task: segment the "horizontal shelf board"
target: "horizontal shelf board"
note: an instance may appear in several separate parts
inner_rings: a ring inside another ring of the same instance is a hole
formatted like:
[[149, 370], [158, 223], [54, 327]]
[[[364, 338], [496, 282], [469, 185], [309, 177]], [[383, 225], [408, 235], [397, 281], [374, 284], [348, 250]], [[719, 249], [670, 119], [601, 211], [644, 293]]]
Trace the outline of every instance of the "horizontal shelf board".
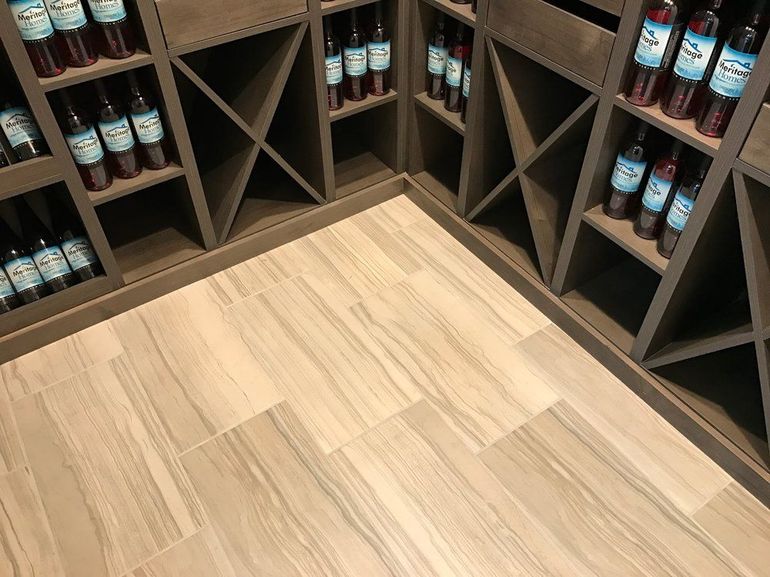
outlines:
[[101, 191], [88, 191], [89, 197], [94, 205], [100, 205], [172, 179], [179, 177], [185, 174], [184, 168], [172, 162], [168, 167], [160, 170], [152, 170], [144, 169], [140, 175], [131, 179], [125, 179], [113, 178], [113, 184], [108, 188]]
[[153, 231], [148, 235], [120, 247], [113, 247], [113, 252], [123, 275], [125, 283], [129, 284], [145, 278], [205, 253], [206, 249], [172, 226]]
[[454, 3], [449, 0], [422, 0], [458, 20], [474, 28], [476, 24], [476, 14], [473, 13], [471, 7], [472, 5], [470, 1], [466, 4], [458, 4]]
[[333, 0], [327, 1], [321, 0], [321, 11], [323, 15], [331, 14], [333, 13], [374, 3], [377, 0]]
[[367, 95], [367, 98], [361, 101], [353, 101], [345, 100], [343, 107], [341, 109], [329, 112], [330, 121], [333, 122], [379, 106], [397, 100], [398, 94], [392, 89], [388, 94], [381, 96]]
[[40, 84], [45, 92], [56, 90], [88, 81], [151, 64], [153, 60], [151, 55], [137, 48], [136, 54], [124, 59], [109, 59], [103, 56], [93, 65], [81, 68], [70, 67], [61, 75], [50, 78], [39, 78]]
[[465, 125], [460, 118], [460, 113], [456, 113], [450, 112], [445, 109], [443, 100], [435, 100], [428, 97], [426, 91], [414, 96], [416, 102], [420, 107], [428, 112], [458, 133], [464, 136], [465, 132]]
[[251, 197], [244, 197], [228, 236], [227, 242], [238, 240], [269, 228], [291, 219], [320, 206], [319, 204], [311, 202], [304, 203], [298, 202], [289, 202], [277, 200]]
[[584, 213], [583, 220], [595, 229], [659, 274], [663, 275], [670, 261], [657, 252], [657, 241], [644, 239], [635, 234], [633, 230], [634, 220], [618, 220], [611, 218], [604, 213], [601, 204]]
[[434, 175], [432, 171], [426, 170], [415, 174], [411, 176], [414, 180], [445, 205], [453, 210], [457, 210], [458, 193]]
[[41, 157], [17, 163], [4, 168], [0, 169], [0, 201], [62, 180], [57, 160], [50, 156]]
[[396, 172], [371, 151], [362, 151], [360, 153], [335, 163], [334, 168], [337, 199], [341, 198], [395, 176]]
[[47, 296], [35, 302], [22, 306], [7, 313], [0, 315], [0, 336], [8, 335], [23, 328], [47, 319], [56, 314], [73, 308], [83, 303], [110, 292], [113, 288], [111, 281], [105, 276], [99, 276], [59, 292]]
[[681, 120], [670, 118], [662, 112], [658, 104], [647, 107], [638, 107], [628, 102], [622, 94], [617, 94], [615, 102], [617, 106], [644, 121], [689, 145], [706, 154], [713, 157], [718, 151], [722, 138], [711, 138], [700, 133], [695, 129], [695, 119]]
[[737, 158], [734, 167], [736, 170], [753, 179], [770, 188], [770, 174], [767, 173]]

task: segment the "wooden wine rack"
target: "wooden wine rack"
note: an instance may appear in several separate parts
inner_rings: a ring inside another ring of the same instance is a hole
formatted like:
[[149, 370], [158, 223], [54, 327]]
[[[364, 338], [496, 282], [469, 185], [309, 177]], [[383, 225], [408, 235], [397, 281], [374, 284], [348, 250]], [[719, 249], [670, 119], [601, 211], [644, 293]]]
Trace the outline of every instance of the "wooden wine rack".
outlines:
[[[5, 4], [0, 6], [0, 37], [20, 83], [52, 151], [50, 156], [0, 169], [0, 200], [58, 182], [66, 186], [107, 274], [0, 317], [1, 362], [405, 192], [766, 503], [770, 498], [770, 117], [770, 52], [767, 41], [726, 136], [720, 140], [701, 136], [690, 121], [672, 120], [653, 108], [631, 106], [620, 94], [645, 10], [645, 0], [479, 0], [478, 13], [448, 0], [385, 0], [386, 17], [394, 38], [393, 92], [328, 112], [325, 94], [322, 16], [369, 4], [374, 0], [285, 2], [225, 0], [230, 18], [222, 20], [185, 12], [187, 0], [129, 0], [141, 47], [131, 59], [109, 60], [50, 79], [36, 78]], [[169, 167], [93, 194], [83, 187], [52, 113], [58, 89], [137, 68], [153, 81], [173, 142], [174, 160]], [[695, 207], [671, 261], [658, 256], [654, 243], [635, 236], [631, 222], [608, 219], [601, 209], [617, 150], [629, 127], [640, 119], [714, 159]], [[439, 10], [474, 29], [474, 54], [467, 124], [425, 95], [425, 48]]]

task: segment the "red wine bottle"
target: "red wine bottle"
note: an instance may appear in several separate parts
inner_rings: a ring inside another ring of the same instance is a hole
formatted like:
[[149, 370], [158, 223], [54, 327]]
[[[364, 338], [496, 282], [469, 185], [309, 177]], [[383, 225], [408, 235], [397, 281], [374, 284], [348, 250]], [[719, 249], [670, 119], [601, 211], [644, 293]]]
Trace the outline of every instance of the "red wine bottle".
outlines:
[[610, 183], [611, 187], [610, 195], [603, 207], [605, 214], [616, 219], [624, 219], [633, 216], [638, 203], [640, 186], [647, 168], [648, 160], [648, 141], [649, 125], [645, 122], [640, 122], [638, 126], [630, 136], [618, 154]]
[[7, 0], [12, 15], [20, 34], [36, 74], [40, 77], [52, 77], [61, 74], [66, 70], [66, 66], [58, 50], [57, 42], [52, 22], [42, 0]]
[[633, 104], [640, 106], [649, 106], [657, 102], [665, 81], [684, 25], [682, 0], [654, 0], [648, 10], [642, 26], [625, 92], [626, 99]]
[[711, 158], [704, 155], [700, 160], [696, 168], [687, 174], [676, 192], [667, 214], [665, 226], [663, 232], [658, 240], [657, 249], [659, 253], [666, 258], [671, 258], [677, 243], [686, 225], [711, 163]]
[[327, 91], [327, 95], [329, 110], [338, 110], [342, 108], [344, 104], [343, 89], [343, 70], [342, 53], [339, 38], [334, 34], [330, 15], [323, 17], [324, 32], [325, 60]]
[[102, 266], [81, 223], [56, 195], [49, 195], [48, 204], [52, 220], [53, 231], [75, 276], [81, 282], [94, 278], [104, 273]]
[[681, 119], [694, 117], [697, 113], [699, 105], [702, 99], [708, 75], [712, 68], [718, 53], [718, 36], [724, 23], [722, 12], [723, 0], [708, 0], [701, 8], [692, 14], [674, 65], [672, 75], [666, 87], [661, 103], [661, 109], [668, 116]]
[[19, 300], [22, 304], [28, 304], [38, 300], [47, 295], [49, 291], [34, 261], [25, 248], [21, 240], [1, 218], [0, 221], [0, 262], [3, 266], [6, 276], [10, 281]]
[[380, 96], [387, 94], [391, 88], [391, 35], [384, 22], [382, 1], [378, 1], [375, 5], [375, 17], [368, 34], [367, 51], [367, 62], [369, 73], [369, 94]]
[[705, 98], [696, 122], [696, 129], [703, 134], [713, 137], [722, 137], [725, 133], [757, 60], [757, 56], [766, 35], [766, 30], [763, 17], [766, 5], [766, 0], [754, 1], [753, 7], [748, 16], [731, 30], [719, 56], [708, 86]]
[[98, 134], [86, 112], [74, 104], [70, 94], [67, 89], [61, 89], [60, 94], [64, 109], [64, 113], [60, 123], [67, 144], [77, 168], [84, 186], [89, 190], [97, 191], [107, 189], [112, 183], [112, 177], [107, 167], [104, 150]]
[[135, 141], [130, 124], [120, 105], [111, 98], [103, 81], [99, 79], [95, 83], [99, 107], [97, 113], [98, 126], [106, 147], [109, 167], [113, 175], [119, 178], [128, 179], [138, 176], [142, 170], [137, 154]]
[[462, 86], [463, 68], [465, 60], [471, 51], [471, 43], [466, 35], [465, 24], [461, 22], [458, 23], [455, 36], [449, 44], [446, 69], [446, 84], [444, 104], [445, 109], [451, 112], [460, 112], [462, 107]]
[[136, 52], [136, 47], [134, 37], [123, 0], [87, 0], [100, 37], [100, 49], [107, 58], [119, 59], [128, 58]]
[[10, 165], [9, 154], [11, 154], [11, 148], [7, 142], [3, 132], [0, 129], [0, 168], [6, 167]]
[[343, 42], [344, 86], [345, 98], [352, 101], [364, 100], [367, 95], [367, 74], [368, 70], [367, 63], [366, 35], [360, 27], [358, 19], [358, 10], [354, 7], [350, 12], [350, 29]]
[[461, 116], [461, 120], [464, 124], [466, 122], [467, 110], [470, 94], [471, 73], [472, 61], [472, 54], [469, 54], [464, 66], [463, 75], [462, 97]]
[[[12, 283], [11, 282], [0, 262], [0, 314], [9, 312], [21, 305]], [[0, 253], [2, 250], [2, 246], [0, 246]]]
[[669, 152], [658, 159], [650, 175], [642, 197], [640, 214], [634, 224], [634, 232], [642, 238], [651, 239], [657, 238], [660, 234], [662, 229], [673, 187], [679, 175], [682, 162], [681, 157], [684, 145], [680, 140], [674, 140]]
[[439, 12], [437, 16], [436, 23], [427, 48], [427, 84], [426, 91], [429, 98], [436, 100], [440, 100], [444, 99], [446, 84], [445, 74], [446, 75], [448, 53], [445, 17], [443, 12]]
[[159, 111], [151, 95], [142, 88], [134, 71], [128, 71], [127, 76], [129, 88], [128, 110], [131, 121], [139, 143], [139, 151], [143, 166], [151, 170], [160, 170], [169, 165], [170, 161], [168, 150], [168, 141], [166, 137]]
[[48, 148], [41, 134], [34, 117], [28, 108], [20, 103], [21, 98], [5, 98], [0, 95], [0, 126], [18, 160], [27, 160], [41, 156], [48, 153]]
[[87, 19], [81, 0], [44, 0], [56, 34], [65, 48], [64, 54], [68, 65], [76, 67], [84, 67], [94, 64], [98, 59], [98, 53], [93, 44], [91, 33], [91, 26]]

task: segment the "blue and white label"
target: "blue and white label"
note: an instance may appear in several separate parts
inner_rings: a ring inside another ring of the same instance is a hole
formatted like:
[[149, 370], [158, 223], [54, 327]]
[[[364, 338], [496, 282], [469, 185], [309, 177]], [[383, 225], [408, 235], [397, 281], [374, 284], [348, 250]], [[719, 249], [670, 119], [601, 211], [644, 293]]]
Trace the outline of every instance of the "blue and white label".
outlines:
[[667, 224], [679, 232], [683, 231], [694, 206], [695, 200], [687, 197], [682, 192], [677, 192], [667, 216]]
[[460, 87], [462, 82], [462, 59], [448, 56], [446, 66], [446, 84], [453, 87]]
[[106, 146], [109, 151], [114, 152], [122, 152], [130, 149], [135, 146], [135, 141], [127, 119], [124, 115], [119, 120], [111, 122], [104, 122], [100, 121], [98, 125]]
[[658, 68], [661, 66], [673, 29], [672, 25], [657, 23], [646, 17], [645, 19], [638, 42], [635, 54], [635, 61], [641, 65], [653, 68]]
[[649, 211], [657, 213], [662, 212], [669, 195], [673, 182], [660, 178], [653, 173], [648, 180], [645, 190], [643, 194], [642, 203]]
[[60, 31], [67, 31], [79, 28], [87, 24], [87, 19], [82, 4], [80, 0], [44, 0], [54, 28]]
[[339, 84], [343, 81], [343, 68], [342, 57], [341, 53], [336, 55], [326, 57], [326, 79], [327, 85], [332, 86]]
[[98, 259], [88, 238], [80, 236], [62, 242], [61, 247], [68, 262], [72, 270], [76, 271], [86, 266], [97, 263]]
[[391, 44], [390, 40], [385, 42], [369, 42], [367, 45], [367, 56], [369, 69], [375, 71], [384, 71], [390, 69], [391, 65]]
[[36, 122], [30, 111], [23, 107], [14, 107], [0, 112], [0, 127], [13, 148], [28, 142], [43, 139]]
[[61, 248], [57, 246], [52, 246], [33, 253], [32, 257], [42, 278], [47, 282], [51, 281], [71, 273], [71, 269], [67, 261]]
[[723, 48], [711, 78], [709, 86], [714, 92], [728, 98], [740, 98], [749, 79], [757, 59], [757, 54], [748, 54], [737, 51], [726, 45]]
[[694, 81], [701, 81], [705, 75], [708, 65], [717, 44], [717, 38], [699, 35], [688, 28], [681, 45], [674, 68], [675, 73], [682, 78]]
[[0, 299], [9, 297], [14, 296], [15, 292], [13, 286], [10, 281], [4, 270], [0, 266]]
[[130, 114], [132, 123], [137, 136], [140, 143], [145, 144], [153, 144], [163, 139], [165, 135], [158, 108], [154, 108], [146, 113]]
[[5, 263], [5, 269], [7, 274], [17, 293], [21, 293], [24, 291], [44, 284], [44, 281], [31, 257], [25, 255], [17, 259], [12, 260]]
[[344, 70], [345, 74], [351, 77], [359, 77], [365, 75], [367, 72], [367, 56], [366, 47], [343, 47], [343, 54]]
[[53, 25], [43, 2], [43, 0], [8, 0], [8, 5], [10, 9], [17, 27], [23, 40], [28, 41], [34, 41], [43, 39], [48, 37], [54, 33]]
[[437, 47], [429, 43], [427, 54], [427, 66], [429, 73], [437, 75], [445, 75], [446, 73], [448, 53], [448, 48], [444, 47]]
[[93, 17], [96, 22], [110, 24], [122, 20], [128, 16], [124, 5], [123, 0], [87, 0]]
[[639, 189], [647, 164], [644, 160], [637, 162], [629, 160], [620, 153], [617, 157], [616, 162], [611, 179], [611, 183], [614, 188], [623, 193], [632, 194]]
[[469, 98], [470, 94], [471, 74], [471, 68], [466, 65], [463, 74], [463, 86], [462, 93], [465, 98]]
[[64, 136], [74, 161], [79, 165], [89, 165], [98, 162], [104, 158], [104, 152], [101, 143], [95, 129], [92, 127], [85, 132], [73, 135], [65, 134]]

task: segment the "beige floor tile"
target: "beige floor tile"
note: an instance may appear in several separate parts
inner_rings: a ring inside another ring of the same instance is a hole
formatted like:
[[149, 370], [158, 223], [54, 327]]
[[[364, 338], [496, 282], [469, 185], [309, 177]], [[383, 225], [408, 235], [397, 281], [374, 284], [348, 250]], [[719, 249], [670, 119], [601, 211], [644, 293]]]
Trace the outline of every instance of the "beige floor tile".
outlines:
[[14, 405], [20, 432], [68, 577], [110, 577], [120, 575], [197, 530], [205, 520], [191, 483], [175, 460], [159, 420], [126, 360], [121, 357], [92, 368], [35, 395], [26, 397]]
[[481, 454], [482, 459], [523, 506], [551, 531], [568, 554], [595, 570], [597, 575], [611, 577], [696, 576], [746, 576], [732, 557], [652, 485], [633, 463], [616, 450], [574, 409], [563, 400]]
[[13, 416], [10, 403], [7, 399], [4, 391], [0, 391], [0, 474], [11, 471], [25, 463], [25, 461]]
[[351, 217], [348, 221], [356, 221], [360, 216], [365, 215], [378, 223], [387, 232], [391, 233], [423, 220], [429, 219], [428, 215], [406, 196], [402, 195], [382, 203]]
[[385, 220], [380, 220], [377, 214], [369, 210], [350, 217], [349, 221], [364, 234], [375, 242], [377, 246], [389, 259], [395, 263], [408, 275], [423, 269], [423, 263], [412, 254], [404, 250], [401, 242], [390, 229], [390, 224]]

